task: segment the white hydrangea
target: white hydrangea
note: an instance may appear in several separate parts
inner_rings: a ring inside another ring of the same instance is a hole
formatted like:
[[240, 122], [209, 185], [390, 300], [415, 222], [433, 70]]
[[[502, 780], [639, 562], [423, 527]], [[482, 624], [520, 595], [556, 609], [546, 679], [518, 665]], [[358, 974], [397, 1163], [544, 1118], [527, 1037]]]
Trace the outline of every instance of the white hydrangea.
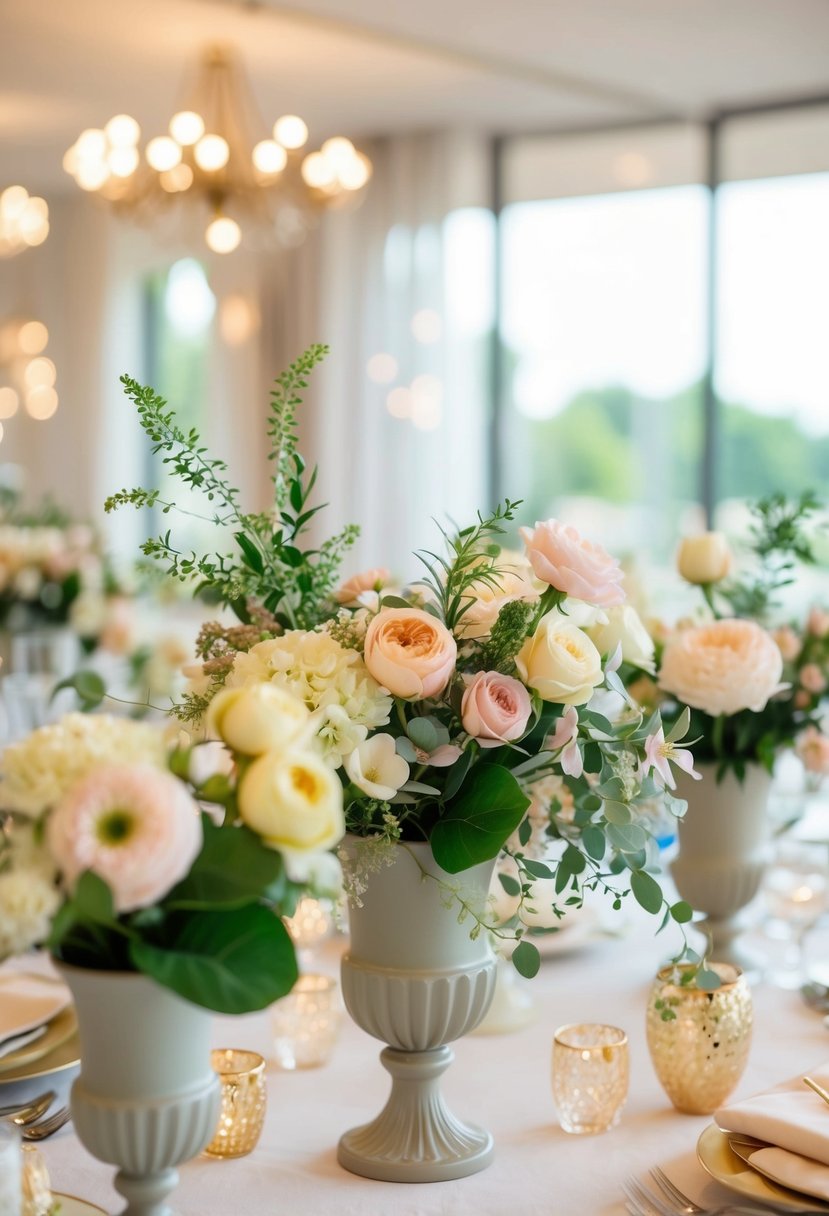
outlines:
[[22, 814], [37, 817], [58, 803], [70, 788], [101, 763], [147, 763], [166, 770], [167, 749], [162, 731], [152, 725], [105, 715], [86, 715], [73, 712], [57, 722], [38, 729], [21, 741], [6, 748], [0, 761], [0, 802], [6, 808]]
[[49, 932], [52, 918], [60, 902], [60, 894], [55, 884], [47, 878], [39, 867], [30, 868], [18, 867], [0, 874], [0, 960], [13, 955], [22, 953], [45, 939]]

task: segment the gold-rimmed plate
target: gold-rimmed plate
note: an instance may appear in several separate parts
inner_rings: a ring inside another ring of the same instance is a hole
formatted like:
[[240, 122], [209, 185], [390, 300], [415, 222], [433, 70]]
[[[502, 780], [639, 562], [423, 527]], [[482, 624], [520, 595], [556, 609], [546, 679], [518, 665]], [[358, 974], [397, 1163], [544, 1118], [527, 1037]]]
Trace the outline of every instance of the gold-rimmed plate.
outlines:
[[77, 1033], [77, 1019], [74, 1007], [70, 1006], [63, 1010], [47, 1024], [45, 1032], [34, 1041], [0, 1058], [0, 1080], [5, 1080], [8, 1073], [15, 1072], [44, 1058], [49, 1055]]
[[702, 1132], [697, 1145], [697, 1156], [704, 1169], [717, 1181], [739, 1195], [775, 1206], [781, 1212], [802, 1212], [805, 1204], [811, 1209], [829, 1212], [829, 1202], [783, 1187], [756, 1171], [735, 1153], [730, 1147], [727, 1134], [713, 1123]]
[[61, 1193], [53, 1193], [53, 1200], [60, 1205], [59, 1210], [60, 1216], [107, 1216], [106, 1210], [89, 1201]]
[[51, 1077], [77, 1066], [80, 1062], [80, 1042], [76, 1027], [67, 1038], [47, 1054], [34, 1061], [11, 1068], [0, 1074], [0, 1088], [12, 1084], [33, 1079]]

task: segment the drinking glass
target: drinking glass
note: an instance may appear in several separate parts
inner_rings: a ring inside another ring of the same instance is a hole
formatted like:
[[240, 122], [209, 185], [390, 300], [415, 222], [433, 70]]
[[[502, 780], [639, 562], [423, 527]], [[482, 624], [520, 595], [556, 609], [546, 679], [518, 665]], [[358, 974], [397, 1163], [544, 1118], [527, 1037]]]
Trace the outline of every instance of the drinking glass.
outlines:
[[50, 721], [54, 721], [72, 706], [74, 694], [68, 689], [53, 697], [55, 685], [74, 671], [78, 664], [79, 656], [77, 639], [69, 630], [57, 628], [45, 628], [12, 635], [9, 670], [3, 673], [2, 686], [3, 698], [8, 720], [9, 741], [20, 739]]
[[564, 1131], [573, 1134], [596, 1134], [610, 1129], [618, 1123], [627, 1096], [629, 1080], [629, 1059], [627, 1034], [621, 1029], [603, 1024], [574, 1024], [558, 1028], [554, 1034], [552, 1079], [554, 1095], [560, 1124]]
[[785, 839], [778, 842], [775, 858], [766, 875], [763, 892], [769, 916], [765, 926], [767, 936], [785, 943], [780, 965], [770, 968], [766, 978], [782, 988], [798, 988], [804, 980], [803, 947], [805, 938], [829, 907], [829, 845]]
[[22, 1170], [20, 1146], [20, 1135], [17, 1127], [9, 1123], [0, 1122], [0, 1212], [5, 1216], [21, 1216], [22, 1208]]
[[337, 981], [331, 977], [320, 974], [307, 974], [300, 977], [289, 994], [272, 1005], [271, 1016], [275, 1061], [278, 1067], [285, 1070], [319, 1067], [328, 1061], [335, 1045], [339, 1032], [342, 1014]]

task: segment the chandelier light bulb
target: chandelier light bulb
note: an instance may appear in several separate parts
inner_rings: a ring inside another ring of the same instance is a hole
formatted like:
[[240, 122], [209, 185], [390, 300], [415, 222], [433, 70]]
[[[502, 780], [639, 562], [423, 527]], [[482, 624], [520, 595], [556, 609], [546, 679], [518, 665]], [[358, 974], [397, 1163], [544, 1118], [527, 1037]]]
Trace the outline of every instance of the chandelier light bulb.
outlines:
[[10, 186], [0, 194], [0, 215], [4, 221], [17, 221], [24, 213], [29, 200], [28, 192], [21, 186]]
[[37, 420], [46, 420], [52, 417], [58, 408], [58, 396], [54, 388], [47, 386], [41, 386], [32, 389], [26, 394], [25, 408], [30, 417]]
[[201, 138], [194, 148], [194, 158], [198, 166], [206, 172], [215, 172], [221, 169], [227, 164], [229, 157], [229, 147], [227, 141], [221, 136], [214, 134], [207, 134]]
[[9, 386], [4, 386], [0, 388], [0, 419], [8, 419], [12, 417], [17, 413], [19, 406], [19, 397], [15, 389]]
[[334, 168], [328, 160], [321, 152], [314, 152], [306, 156], [302, 164], [301, 170], [302, 176], [307, 185], [313, 189], [325, 190], [333, 185], [336, 179], [336, 173]]
[[350, 191], [358, 191], [366, 185], [371, 175], [371, 165], [367, 157], [355, 151], [354, 156], [348, 165], [343, 166], [338, 172], [339, 181], [344, 188]]
[[38, 355], [47, 347], [49, 335], [46, 325], [39, 321], [33, 320], [24, 323], [21, 327], [17, 336], [17, 342], [20, 352], [26, 355]]
[[113, 175], [120, 178], [127, 178], [137, 169], [139, 162], [139, 154], [136, 148], [132, 146], [119, 147], [115, 146], [109, 153], [107, 157], [107, 163], [110, 170]]
[[119, 149], [133, 149], [140, 139], [140, 127], [136, 120], [127, 114], [121, 114], [114, 117], [105, 125], [104, 131], [111, 147]]
[[205, 239], [208, 246], [214, 253], [225, 254], [231, 252], [237, 248], [241, 240], [241, 230], [236, 221], [228, 217], [218, 216], [208, 226], [205, 233]]
[[79, 162], [100, 162], [106, 155], [108, 148], [108, 142], [105, 132], [100, 129], [85, 129], [78, 138], [75, 145], [75, 153]]
[[255, 168], [264, 175], [274, 175], [282, 171], [287, 163], [287, 154], [284, 147], [272, 140], [267, 139], [258, 143], [253, 149], [252, 158]]
[[167, 136], [159, 136], [151, 140], [146, 147], [145, 156], [148, 164], [159, 173], [173, 168], [181, 161], [181, 149], [174, 139]]
[[104, 160], [96, 161], [82, 161], [78, 166], [75, 179], [78, 185], [85, 191], [95, 191], [101, 188], [107, 181], [110, 175], [108, 167]]
[[40, 387], [53, 387], [56, 379], [56, 371], [55, 366], [51, 359], [44, 357], [39, 357], [31, 360], [26, 367], [23, 374], [24, 382], [28, 390]]
[[199, 114], [193, 111], [181, 111], [174, 115], [169, 124], [170, 135], [183, 147], [191, 146], [197, 143], [203, 135], [205, 130], [205, 123]]
[[284, 115], [274, 124], [273, 133], [275, 140], [285, 148], [292, 150], [300, 148], [307, 142], [309, 133], [306, 123], [299, 117], [295, 115]]
[[184, 163], [180, 163], [172, 168], [161, 173], [159, 179], [162, 188], [169, 193], [185, 192], [192, 184], [194, 175], [191, 167]]
[[349, 166], [356, 155], [356, 151], [351, 141], [344, 137], [335, 137], [325, 140], [320, 149], [322, 154], [337, 171]]

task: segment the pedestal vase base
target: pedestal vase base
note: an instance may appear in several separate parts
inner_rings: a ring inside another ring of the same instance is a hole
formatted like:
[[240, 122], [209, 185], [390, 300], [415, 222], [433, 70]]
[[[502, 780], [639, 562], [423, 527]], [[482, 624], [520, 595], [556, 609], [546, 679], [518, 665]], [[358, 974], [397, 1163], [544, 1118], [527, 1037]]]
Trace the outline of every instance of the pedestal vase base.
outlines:
[[446, 1107], [439, 1089], [439, 1078], [452, 1061], [453, 1053], [447, 1046], [430, 1051], [410, 1052], [387, 1047], [381, 1053], [380, 1060], [392, 1077], [392, 1089], [385, 1108], [374, 1121], [346, 1132], [338, 1143], [338, 1162], [350, 1172], [380, 1181], [417, 1183], [446, 1181], [466, 1177], [487, 1167], [492, 1161], [494, 1149], [492, 1136], [484, 1130], [457, 1120]]
[[179, 1178], [178, 1171], [172, 1167], [153, 1175], [134, 1176], [121, 1171], [116, 1174], [113, 1187], [127, 1200], [127, 1206], [119, 1216], [173, 1216], [173, 1209], [168, 1206], [166, 1199], [176, 1186]]

